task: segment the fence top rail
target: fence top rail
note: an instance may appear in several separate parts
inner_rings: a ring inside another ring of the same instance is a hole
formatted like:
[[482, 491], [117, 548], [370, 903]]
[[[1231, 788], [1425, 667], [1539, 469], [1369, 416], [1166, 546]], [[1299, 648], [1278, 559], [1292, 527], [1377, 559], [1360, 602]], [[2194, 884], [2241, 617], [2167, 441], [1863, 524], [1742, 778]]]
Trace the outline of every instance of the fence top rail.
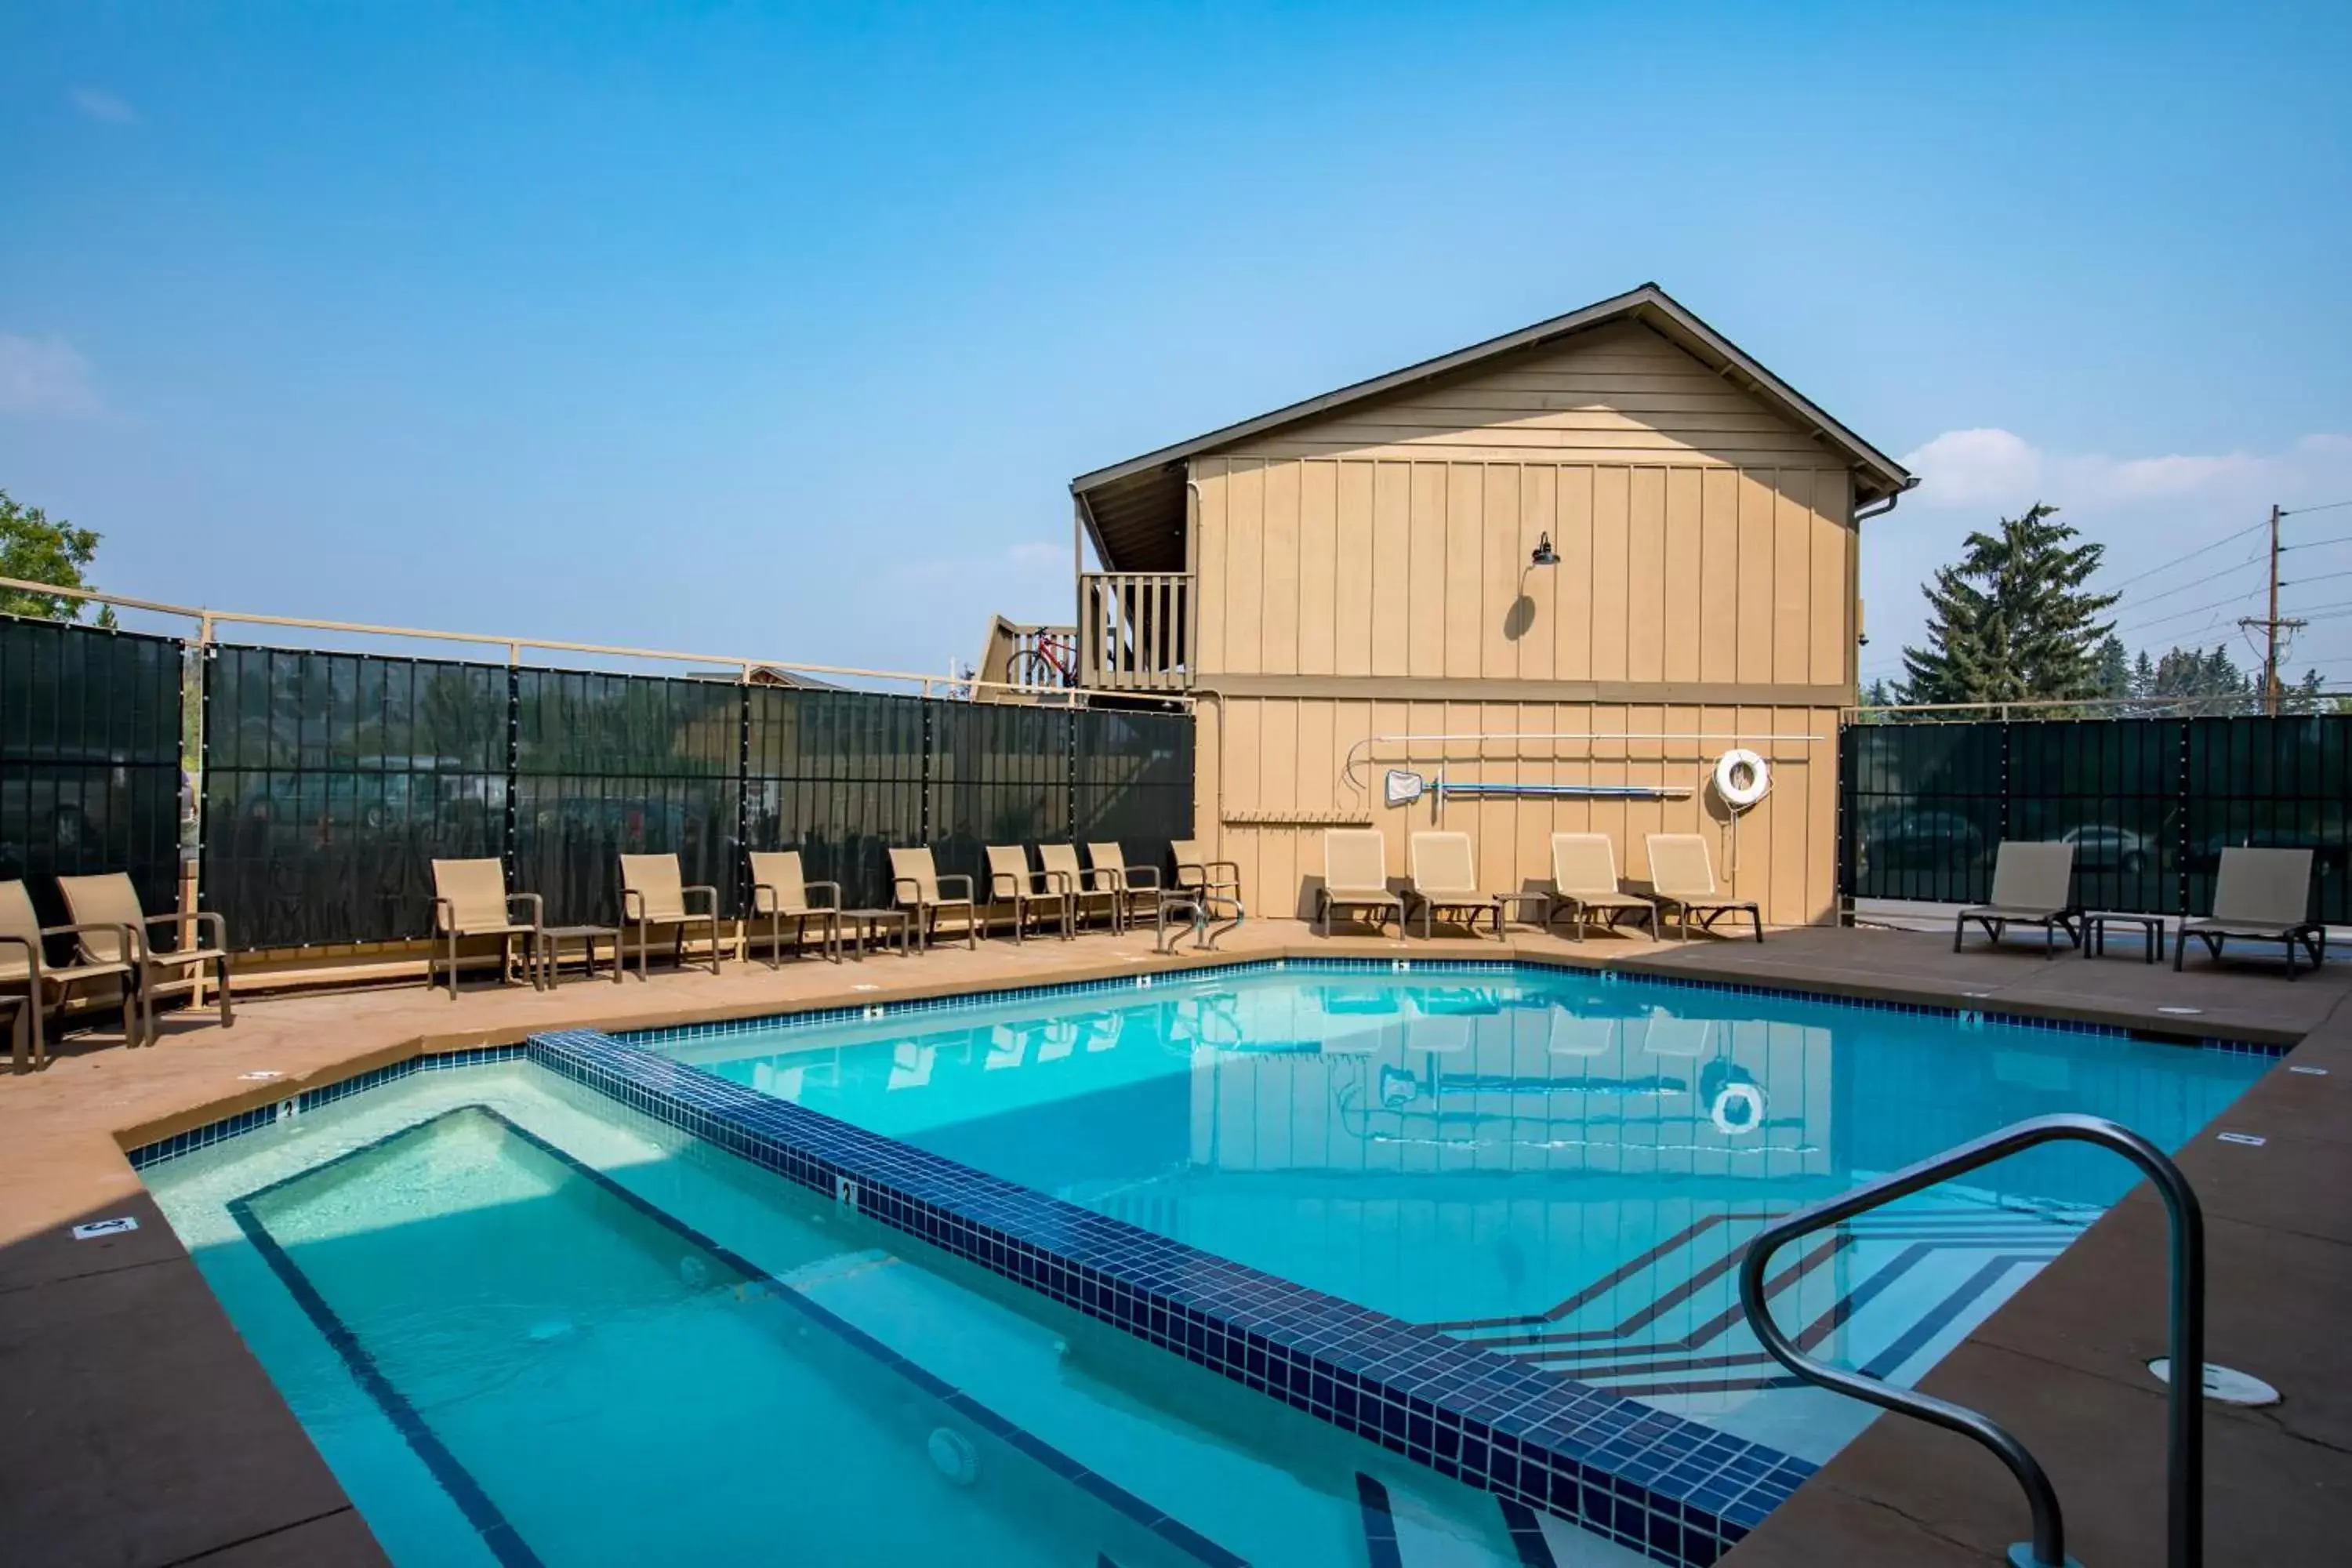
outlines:
[[[1867, 716], [1972, 714], [1994, 718], [2020, 712], [2031, 717], [2102, 716], [2106, 717], [2270, 717], [2257, 710], [2231, 710], [2231, 705], [2260, 703], [2259, 693], [2242, 696], [2224, 694], [2189, 694], [2156, 697], [2052, 699], [1941, 703], [1857, 705], [1841, 710], [1841, 721], [1849, 723]], [[2352, 702], [2352, 692], [2330, 689], [2315, 692], [2292, 691], [2285, 695], [2293, 701], [2316, 700], [2331, 704]], [[2307, 710], [2273, 715], [2284, 718], [2329, 717], [2334, 708], [2315, 712]]]
[[[1034, 701], [1040, 694], [1040, 688], [976, 679], [835, 665], [795, 662], [493, 634], [459, 632], [222, 610], [141, 599], [96, 590], [67, 587], [0, 575], [0, 587], [194, 619], [198, 623], [198, 643], [210, 645], [216, 624], [249, 625], [505, 647], [509, 664], [520, 665], [524, 649], [736, 668], [740, 683], [751, 684], [759, 669], [916, 684], [926, 698], [941, 686], [959, 692], [986, 689], [1016, 693]], [[1148, 700], [1187, 710], [1193, 700], [1188, 696], [1148, 694]], [[1089, 693], [1073, 687], [1063, 693], [1066, 706], [1081, 707]]]

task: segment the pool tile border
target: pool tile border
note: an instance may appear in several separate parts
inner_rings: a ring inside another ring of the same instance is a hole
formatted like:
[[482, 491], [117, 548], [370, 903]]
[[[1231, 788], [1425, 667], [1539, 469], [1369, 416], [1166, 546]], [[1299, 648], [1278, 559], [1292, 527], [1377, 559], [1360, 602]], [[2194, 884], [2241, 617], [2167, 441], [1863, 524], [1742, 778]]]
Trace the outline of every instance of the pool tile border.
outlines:
[[439, 1070], [527, 1058], [530, 1047], [523, 1042], [420, 1054], [322, 1085], [301, 1089], [280, 1100], [125, 1151], [126, 1158], [134, 1171], [140, 1171], [377, 1087], [402, 1079], [418, 1071]]
[[725, 1080], [596, 1030], [571, 1030], [533, 1037], [530, 1055], [540, 1064], [878, 1220], [1424, 1465], [1511, 1501], [1550, 1511], [1665, 1563], [1701, 1568], [1716, 1561], [1814, 1472], [1808, 1462], [1263, 1273]]

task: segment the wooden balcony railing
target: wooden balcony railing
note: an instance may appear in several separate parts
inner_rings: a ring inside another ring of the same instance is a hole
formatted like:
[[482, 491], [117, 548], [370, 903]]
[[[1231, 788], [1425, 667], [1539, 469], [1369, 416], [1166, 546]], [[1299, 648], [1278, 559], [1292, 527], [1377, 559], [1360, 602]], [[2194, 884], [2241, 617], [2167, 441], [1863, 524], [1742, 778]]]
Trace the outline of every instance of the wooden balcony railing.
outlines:
[[1183, 574], [1083, 574], [1079, 579], [1078, 684], [1095, 689], [1172, 691], [1187, 689], [1192, 683], [1191, 648], [1195, 608], [1192, 577]]

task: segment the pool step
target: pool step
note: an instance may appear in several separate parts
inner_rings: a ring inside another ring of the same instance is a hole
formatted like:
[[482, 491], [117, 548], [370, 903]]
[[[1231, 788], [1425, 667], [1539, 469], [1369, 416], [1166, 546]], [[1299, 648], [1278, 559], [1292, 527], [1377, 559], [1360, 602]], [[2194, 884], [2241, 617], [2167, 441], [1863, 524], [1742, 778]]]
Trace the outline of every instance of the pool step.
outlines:
[[[2095, 1210], [2032, 1211], [1975, 1203], [1890, 1209], [1864, 1216], [1789, 1254], [1769, 1282], [1776, 1315], [1807, 1349], [1889, 1381], [1908, 1384], [2078, 1236]], [[1544, 1313], [1431, 1325], [1516, 1359], [1637, 1398], [1736, 1394], [1801, 1385], [1768, 1356], [1747, 1327], [1737, 1300], [1737, 1269], [1747, 1243], [1773, 1215], [1760, 1212], [1710, 1215]]]

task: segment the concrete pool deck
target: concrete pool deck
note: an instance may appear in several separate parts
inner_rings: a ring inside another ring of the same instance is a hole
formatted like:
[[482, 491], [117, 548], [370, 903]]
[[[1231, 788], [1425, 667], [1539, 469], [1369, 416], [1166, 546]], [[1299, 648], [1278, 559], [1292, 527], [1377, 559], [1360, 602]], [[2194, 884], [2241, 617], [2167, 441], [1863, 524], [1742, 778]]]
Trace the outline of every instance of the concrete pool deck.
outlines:
[[[0, 1531], [14, 1562], [131, 1564], [382, 1562], [375, 1543], [123, 1159], [123, 1150], [415, 1054], [508, 1041], [566, 1025], [634, 1027], [1135, 973], [1163, 964], [1144, 933], [872, 957], [863, 963], [730, 963], [724, 973], [657, 972], [650, 984], [570, 981], [551, 994], [477, 985], [455, 1004], [418, 986], [249, 999], [227, 1032], [193, 1016], [170, 1019], [160, 1048], [130, 1052], [104, 1034], [70, 1038], [48, 1071], [0, 1083]], [[2208, 1537], [2215, 1563], [2304, 1563], [2331, 1557], [2352, 1509], [2352, 1344], [2340, 1331], [2351, 1295], [2352, 970], [2340, 964], [2290, 985], [2271, 963], [2174, 973], [2119, 946], [2099, 962], [2013, 950], [1952, 954], [1948, 938], [1873, 931], [1779, 931], [1766, 942], [1561, 939], [1514, 927], [1510, 941], [1318, 939], [1296, 921], [1257, 921], [1205, 963], [1258, 956], [1522, 957], [1854, 996], [2048, 1016], [2163, 1031], [2300, 1044], [2289, 1060], [2326, 1076], [2274, 1068], [2180, 1157], [2205, 1202], [2211, 1258], [2210, 1358], [2263, 1376], [2286, 1396], [2269, 1411], [2209, 1406]], [[2162, 1561], [2163, 1392], [2140, 1363], [2164, 1352], [2164, 1215], [2144, 1187], [2112, 1212], [1948, 1356], [1921, 1385], [2009, 1424], [2045, 1462], [2069, 1510], [2070, 1551], [2089, 1565]], [[1802, 1563], [1986, 1563], [2025, 1532], [2024, 1508], [2005, 1471], [1963, 1440], [1891, 1416], [1876, 1422], [1726, 1560], [1741, 1568]], [[140, 1230], [89, 1242], [69, 1239], [72, 1224], [123, 1215], [140, 1217]], [[2263, 1136], [2260, 1147], [2219, 1142], [2222, 1129]]]

